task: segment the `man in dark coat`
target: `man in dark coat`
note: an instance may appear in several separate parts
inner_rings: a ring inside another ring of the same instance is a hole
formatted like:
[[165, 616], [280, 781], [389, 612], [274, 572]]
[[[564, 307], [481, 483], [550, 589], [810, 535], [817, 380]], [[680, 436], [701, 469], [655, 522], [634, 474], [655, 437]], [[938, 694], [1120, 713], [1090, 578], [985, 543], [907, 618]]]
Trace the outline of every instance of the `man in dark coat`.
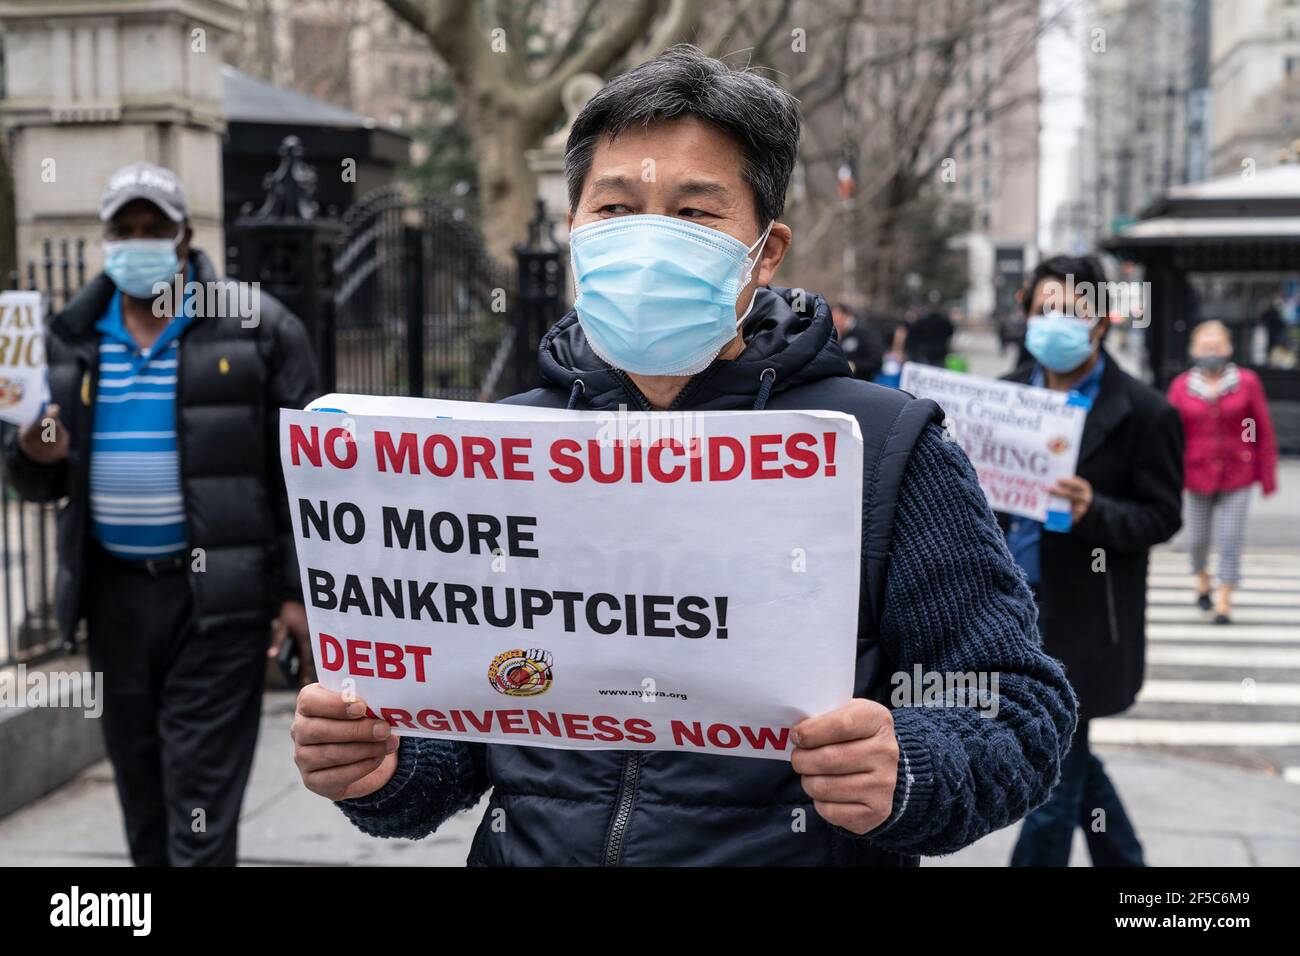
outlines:
[[853, 310], [846, 303], [836, 303], [832, 308], [832, 317], [839, 342], [855, 378], [868, 382], [873, 381], [882, 368], [885, 346], [880, 333], [869, 321], [859, 321]]
[[[1021, 816], [1045, 797], [1074, 722], [1074, 703], [1061, 670], [1038, 646], [1030, 594], [1016, 571], [967, 458], [937, 427], [938, 406], [852, 378], [821, 295], [770, 286], [793, 234], [780, 217], [798, 143], [798, 109], [789, 94], [752, 71], [736, 71], [690, 47], [677, 47], [610, 82], [575, 118], [566, 155], [577, 288], [576, 308], [543, 337], [540, 387], [508, 400], [522, 406], [611, 410], [834, 409], [855, 415], [863, 432], [864, 536], [854, 699], [796, 724], [791, 762], [666, 751], [578, 751], [388, 736], [388, 723], [367, 716], [365, 705], [315, 685], [302, 690], [293, 729], [296, 759], [307, 787], [332, 799], [361, 830], [379, 836], [420, 838], [491, 790], [491, 802], [468, 858], [479, 865], [908, 865], [921, 853], [948, 853]], [[891, 693], [920, 672], [999, 675], [996, 715], [970, 698], [910, 707]], [[714, 542], [708, 527], [680, 528], [684, 541], [715, 549], [720, 562], [737, 542]], [[783, 521], [779, 511], [749, 515], [754, 523]], [[801, 634], [790, 633], [789, 653], [799, 655]]]
[[949, 352], [951, 340], [956, 330], [951, 320], [941, 308], [941, 297], [936, 289], [930, 292], [928, 310], [910, 324], [905, 343], [905, 353], [909, 361], [942, 367]]
[[270, 622], [275, 619], [276, 640], [309, 641], [278, 449], [278, 409], [303, 406], [318, 394], [317, 375], [304, 325], [278, 302], [254, 287], [218, 278], [208, 257], [192, 247], [186, 197], [174, 173], [142, 162], [112, 175], [99, 209], [105, 235], [105, 267], [51, 323], [47, 347], [51, 400], [40, 420], [8, 436], [2, 453], [8, 478], [24, 499], [65, 502], [58, 519], [57, 613], [65, 641], [87, 620], [89, 663], [102, 680], [104, 735], [120, 798], [131, 856], [136, 865], [232, 865], [236, 862], [238, 817], [257, 737]]
[[1144, 679], [1146, 580], [1149, 548], [1170, 539], [1180, 527], [1183, 477], [1183, 433], [1179, 415], [1161, 394], [1125, 373], [1102, 346], [1109, 319], [1093, 312], [1104, 275], [1091, 258], [1055, 257], [1037, 266], [1022, 296], [1029, 316], [1026, 343], [1036, 360], [1009, 374], [1008, 380], [1076, 393], [1090, 401], [1075, 476], [1061, 480], [1056, 491], [1071, 502], [1072, 525], [1068, 533], [1053, 533], [1032, 520], [999, 515], [1013, 555], [1024, 570], [1039, 604], [1039, 624], [1048, 653], [1062, 662], [1080, 701], [1080, 720], [1057, 787], [1049, 801], [1027, 817], [1012, 858], [1013, 865], [1067, 865], [1075, 826], [1083, 827], [1095, 865], [1142, 865], [1142, 848], [1099, 759], [1088, 749], [1088, 720], [1121, 712], [1133, 703]]

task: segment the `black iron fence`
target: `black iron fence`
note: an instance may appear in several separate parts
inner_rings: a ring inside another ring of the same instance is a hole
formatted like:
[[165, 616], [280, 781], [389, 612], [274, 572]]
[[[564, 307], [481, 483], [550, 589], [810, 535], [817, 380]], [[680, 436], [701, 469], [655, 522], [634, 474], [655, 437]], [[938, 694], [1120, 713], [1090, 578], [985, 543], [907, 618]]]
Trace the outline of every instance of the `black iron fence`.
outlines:
[[323, 365], [333, 366], [335, 390], [370, 394], [419, 396], [473, 401], [494, 398], [501, 378], [490, 375], [498, 350], [512, 347], [511, 304], [513, 276], [488, 255], [475, 228], [434, 198], [410, 198], [398, 187], [384, 187], [363, 197], [346, 215], [335, 260], [334, 333], [326, 338], [334, 354], [323, 356]]
[[[3, 614], [0, 664], [33, 663], [61, 650], [55, 617], [53, 593], [56, 563], [55, 542], [56, 505], [22, 502], [0, 470], [0, 558], [3, 562], [3, 573], [0, 577], [0, 610]], [[16, 272], [9, 276], [8, 288], [41, 291], [45, 299], [47, 324], [53, 312], [63, 307], [85, 283], [84, 240], [63, 240], [56, 245], [48, 239], [43, 243], [42, 258], [28, 262], [22, 275]], [[7, 441], [16, 426], [0, 422], [0, 440]]]
[[340, 221], [319, 217], [312, 197], [317, 175], [304, 161], [300, 145], [291, 136], [282, 145], [280, 166], [266, 178], [267, 199], [259, 210], [245, 210], [229, 237], [226, 268], [236, 278], [257, 281], [303, 319], [311, 334], [328, 391], [486, 401], [536, 384], [536, 350], [541, 333], [565, 309], [565, 259], [540, 208], [510, 266], [497, 262], [485, 248], [478, 230], [462, 211], [431, 197], [417, 197], [398, 186], [382, 186], [359, 199]]

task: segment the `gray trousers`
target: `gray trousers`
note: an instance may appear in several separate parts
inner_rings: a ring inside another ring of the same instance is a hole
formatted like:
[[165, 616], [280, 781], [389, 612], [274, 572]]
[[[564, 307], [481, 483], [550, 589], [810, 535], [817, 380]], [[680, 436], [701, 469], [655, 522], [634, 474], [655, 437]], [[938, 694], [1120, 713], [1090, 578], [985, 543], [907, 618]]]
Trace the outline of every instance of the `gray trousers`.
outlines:
[[1205, 495], [1188, 492], [1187, 507], [1191, 564], [1193, 573], [1205, 572], [1211, 544], [1218, 545], [1218, 578], [1220, 583], [1235, 586], [1240, 582], [1240, 560], [1245, 534], [1246, 517], [1250, 498], [1250, 487]]

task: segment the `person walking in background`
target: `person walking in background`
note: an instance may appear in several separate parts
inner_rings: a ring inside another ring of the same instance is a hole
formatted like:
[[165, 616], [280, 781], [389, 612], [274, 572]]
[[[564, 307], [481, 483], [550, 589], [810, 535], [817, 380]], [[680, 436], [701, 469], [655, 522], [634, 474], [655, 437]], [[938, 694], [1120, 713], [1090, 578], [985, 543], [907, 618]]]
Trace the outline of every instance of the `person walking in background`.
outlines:
[[1266, 364], [1275, 367], [1290, 367], [1295, 363], [1289, 351], [1287, 340], [1287, 324], [1282, 314], [1285, 303], [1285, 293], [1280, 287], [1274, 294], [1268, 305], [1259, 316], [1266, 333]]
[[832, 318], [840, 344], [854, 377], [864, 381], [874, 381], [882, 366], [885, 349], [880, 334], [870, 322], [859, 322], [852, 309], [842, 301], [832, 305]]
[[940, 367], [944, 365], [955, 329], [951, 320], [941, 307], [939, 291], [933, 289], [929, 295], [929, 309], [910, 325], [905, 342], [907, 360]]
[[[1205, 321], [1194, 328], [1190, 344], [1192, 368], [1171, 382], [1168, 398], [1181, 415], [1187, 438], [1185, 468], [1192, 571], [1195, 576], [1197, 605], [1204, 611], [1214, 611], [1216, 624], [1230, 624], [1232, 593], [1241, 580], [1240, 561], [1252, 484], [1259, 483], [1266, 497], [1275, 491], [1278, 451], [1265, 394], [1258, 375], [1231, 362], [1233, 351], [1228, 330], [1220, 321]], [[1211, 600], [1212, 580], [1207, 566], [1211, 543], [1217, 543], [1219, 589]]]
[[999, 514], [1009, 548], [1035, 595], [1045, 651], [1062, 662], [1079, 699], [1079, 722], [1058, 783], [1047, 803], [1028, 814], [1011, 857], [1013, 866], [1067, 866], [1075, 829], [1082, 827], [1094, 866], [1144, 866], [1142, 846], [1100, 759], [1088, 749], [1089, 721], [1122, 712], [1134, 702], [1144, 677], [1146, 585], [1149, 548], [1171, 538], [1180, 527], [1184, 437], [1179, 416], [1161, 394], [1125, 373], [1103, 347], [1110, 318], [1093, 313], [1084, 289], [1096, 289], [1105, 276], [1093, 258], [1059, 257], [1047, 259], [1036, 267], [1022, 296], [1028, 318], [1026, 344], [1035, 360], [1007, 376], [1010, 381], [1072, 393], [1089, 405], [1077, 461], [1077, 475], [1059, 480], [1054, 492], [1070, 501], [1071, 524], [1067, 532], [1053, 531], [1030, 519]]
[[[280, 407], [301, 408], [318, 394], [317, 375], [305, 327], [299, 319], [261, 290], [219, 280], [209, 259], [192, 245], [186, 196], [172, 171], [140, 162], [113, 173], [100, 203], [106, 266], [50, 324], [47, 349], [51, 401], [37, 422], [7, 436], [3, 448], [4, 471], [22, 498], [35, 501], [67, 500], [58, 513], [57, 615], [63, 640], [72, 641], [80, 619], [87, 621], [89, 661], [102, 681], [102, 728], [124, 817], [129, 852], [136, 865], [234, 865], [238, 818], [257, 738], [271, 622], [275, 618], [276, 642], [292, 636], [311, 658], [292, 529], [280, 465], [278, 420]], [[182, 304], [172, 291], [191, 282]], [[208, 311], [213, 301], [227, 303], [221, 315]]]
[[881, 363], [880, 369], [873, 379], [874, 383], [893, 388], [898, 388], [901, 381], [902, 366], [906, 359], [905, 352], [908, 328], [908, 324], [902, 317], [885, 314], [868, 316], [868, 322], [876, 328], [885, 347]]

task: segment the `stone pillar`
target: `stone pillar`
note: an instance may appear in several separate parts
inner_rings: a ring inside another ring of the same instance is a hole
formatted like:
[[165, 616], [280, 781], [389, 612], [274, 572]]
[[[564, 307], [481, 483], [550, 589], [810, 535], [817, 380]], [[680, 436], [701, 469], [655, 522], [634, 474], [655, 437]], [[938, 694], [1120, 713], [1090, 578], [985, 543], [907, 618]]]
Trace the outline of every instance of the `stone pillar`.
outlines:
[[224, 47], [238, 27], [245, 0], [0, 0], [4, 48], [4, 97], [0, 109], [14, 177], [19, 267], [39, 256], [43, 239], [86, 238], [87, 275], [98, 273], [102, 263], [98, 201], [106, 179], [119, 165], [147, 160], [177, 172], [189, 199], [195, 244], [209, 254], [220, 271], [224, 263], [221, 144], [224, 131], [221, 72]]

